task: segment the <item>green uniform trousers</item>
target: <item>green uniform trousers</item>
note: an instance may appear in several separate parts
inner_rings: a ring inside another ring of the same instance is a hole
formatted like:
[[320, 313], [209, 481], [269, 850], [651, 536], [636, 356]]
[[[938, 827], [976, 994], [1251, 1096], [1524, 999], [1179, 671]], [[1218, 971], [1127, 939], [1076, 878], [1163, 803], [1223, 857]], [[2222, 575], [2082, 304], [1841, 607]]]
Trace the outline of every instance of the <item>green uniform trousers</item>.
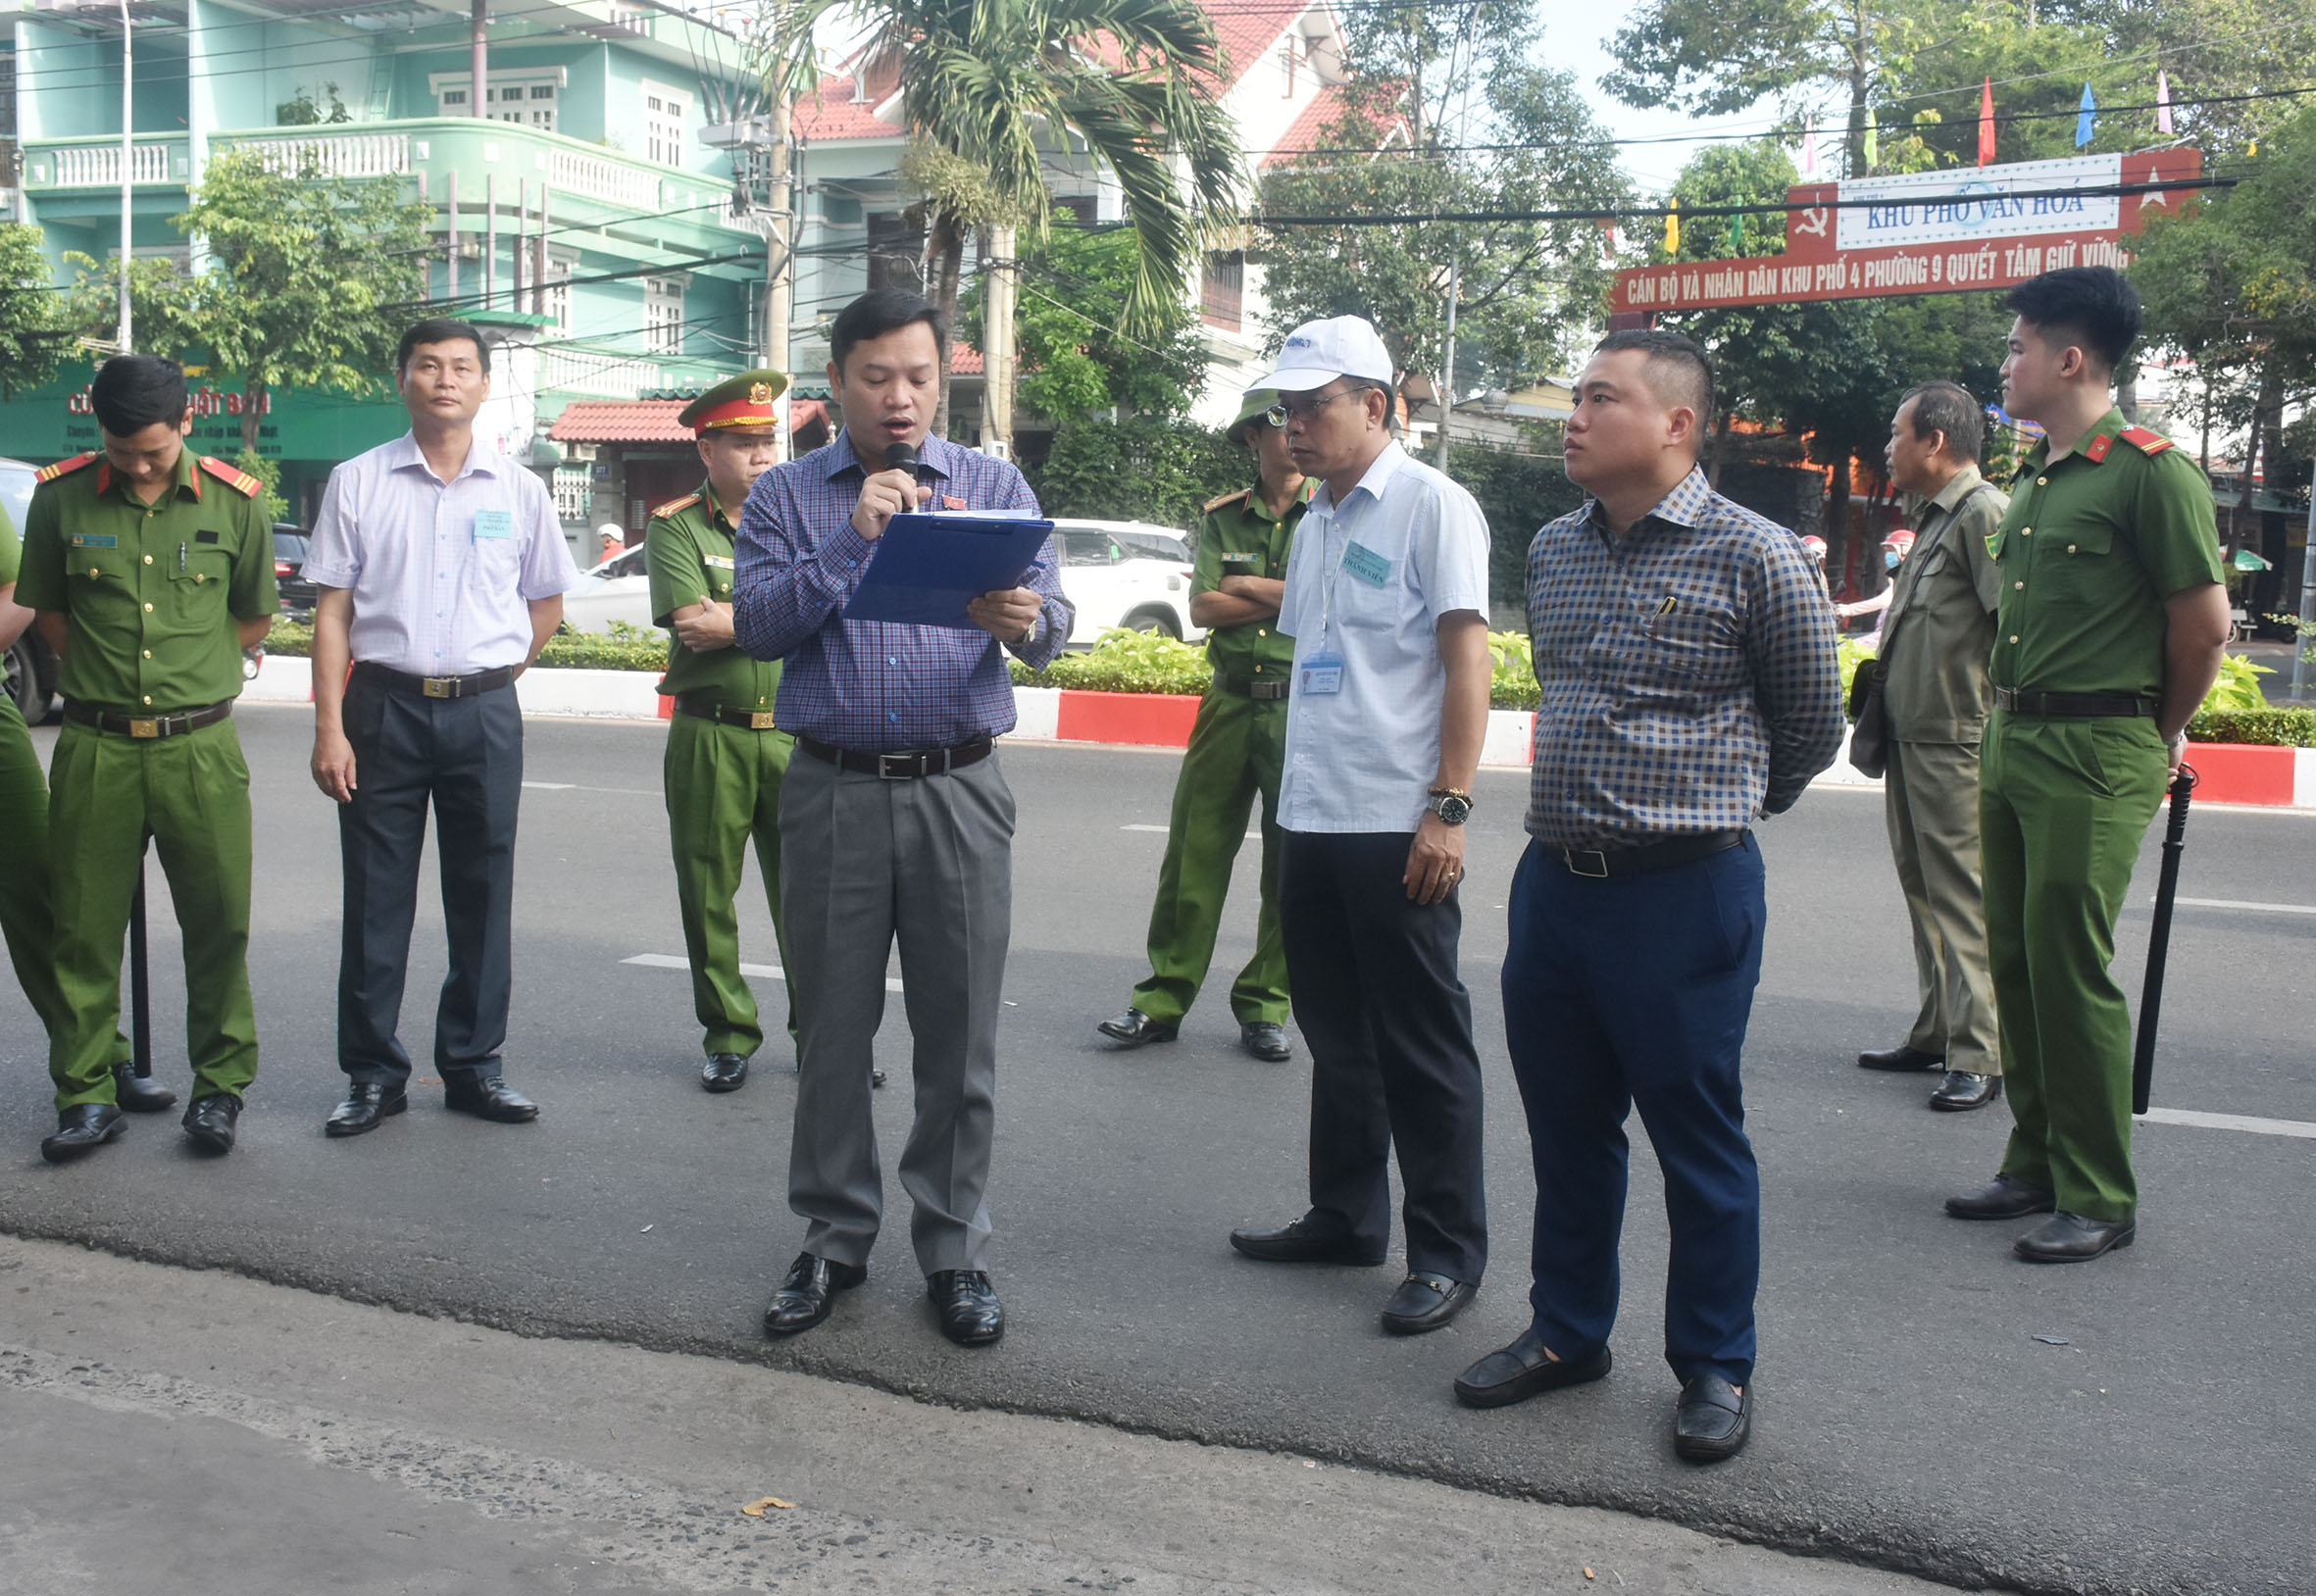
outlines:
[[1887, 822], [1895, 867], [1909, 914], [1921, 1003], [1907, 1046], [1944, 1059], [1946, 1070], [1990, 1075], [2002, 1072], [1993, 984], [1988, 961], [1980, 849], [1980, 751], [1978, 745], [1896, 741], [1889, 744], [1885, 785]]
[[2006, 1092], [2016, 1122], [2001, 1171], [2018, 1181], [2054, 1192], [2058, 1209], [2100, 1222], [2131, 1221], [2136, 1217], [2137, 1189], [2131, 1163], [2132, 1023], [2126, 993], [2110, 973], [2116, 923], [2146, 830], [2161, 803], [2168, 778], [2166, 751], [2151, 720], [2125, 718], [2042, 720], [1996, 711], [1989, 723], [1982, 758], [1981, 814], [1988, 940], [1999, 1015]]
[[1261, 797], [1263, 856], [1255, 952], [1233, 984], [1231, 1006], [1238, 1022], [1284, 1023], [1290, 1011], [1286, 962], [1278, 909], [1279, 864], [1283, 833], [1276, 821], [1289, 707], [1284, 700], [1258, 702], [1217, 681], [1201, 701], [1175, 789], [1169, 834], [1148, 932], [1149, 977], [1134, 989], [1131, 1005], [1163, 1025], [1177, 1026], [1194, 1002], [1211, 964], [1233, 870], [1256, 795]]
[[[52, 947], [54, 932], [48, 843], [49, 787], [35, 748], [13, 697], [0, 692], [0, 814], [13, 830], [8, 844], [0, 849], [0, 933], [25, 995], [50, 1037], [56, 1034], [64, 1008], [56, 983]], [[117, 1032], [106, 1066], [128, 1063], [133, 1055], [126, 1037]]]
[[751, 835], [769, 901], [783, 972], [789, 965], [780, 904], [780, 793], [794, 746], [790, 734], [736, 726], [678, 712], [672, 719], [664, 760], [664, 788], [683, 929], [698, 1020], [705, 1031], [704, 1052], [752, 1056], [765, 1041], [756, 999], [740, 972], [736, 900]]
[[186, 1036], [196, 1097], [219, 1093], [240, 1098], [257, 1072], [258, 1056], [254, 1008], [247, 972], [253, 850], [249, 773], [230, 720], [181, 736], [143, 741], [70, 723], [62, 728], [52, 766], [50, 841], [55, 927], [55, 973], [62, 1009], [49, 1053], [59, 1108], [116, 1100], [113, 1075], [125, 937], [146, 841], [153, 840], [174, 903], [182, 937], [187, 1000]]

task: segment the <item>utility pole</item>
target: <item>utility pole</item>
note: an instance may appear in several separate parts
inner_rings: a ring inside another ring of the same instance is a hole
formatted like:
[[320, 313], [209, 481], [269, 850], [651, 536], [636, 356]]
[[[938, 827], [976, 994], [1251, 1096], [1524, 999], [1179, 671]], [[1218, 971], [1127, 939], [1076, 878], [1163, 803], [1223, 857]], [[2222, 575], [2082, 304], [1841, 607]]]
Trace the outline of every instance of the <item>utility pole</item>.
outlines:
[[123, 30], [123, 88], [122, 109], [120, 266], [116, 339], [121, 355], [132, 352], [132, 326], [130, 297], [130, 275], [132, 260], [132, 211], [134, 173], [133, 116], [133, 48], [127, 0], [120, 0]]
[[1457, 310], [1460, 278], [1460, 257], [1451, 255], [1448, 284], [1444, 359], [1441, 386], [1438, 395], [1440, 423], [1436, 453], [1436, 467], [1443, 472], [1447, 470], [1450, 457], [1449, 425], [1453, 403]]
[[[792, 103], [787, 84], [781, 81], [772, 99], [770, 144], [766, 152], [770, 167], [764, 367], [789, 377], [792, 388], [791, 344], [794, 285], [793, 247], [798, 233], [791, 168]], [[776, 460], [784, 463], [790, 458], [791, 444], [789, 422], [791, 395], [786, 386], [776, 401]]]
[[1015, 391], [1015, 333], [1017, 230], [1010, 226], [989, 227], [984, 328], [984, 388], [981, 445], [983, 453], [999, 459], [1011, 460]]
[[471, 73], [470, 109], [473, 117], [481, 118], [487, 115], [485, 108], [487, 60], [487, 17], [486, 0], [472, 0], [471, 17]]
[[2312, 485], [2307, 538], [2303, 556], [2303, 583], [2291, 690], [2293, 701], [2301, 702], [2310, 673], [2308, 654], [2312, 646], [2310, 633], [2316, 632], [2316, 485]]

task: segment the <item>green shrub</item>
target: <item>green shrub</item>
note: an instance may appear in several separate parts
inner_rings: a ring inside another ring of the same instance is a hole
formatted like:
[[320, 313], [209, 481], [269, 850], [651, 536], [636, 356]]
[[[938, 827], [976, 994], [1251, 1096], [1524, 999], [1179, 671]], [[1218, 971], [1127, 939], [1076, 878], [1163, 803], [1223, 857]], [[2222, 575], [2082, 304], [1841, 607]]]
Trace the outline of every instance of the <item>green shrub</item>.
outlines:
[[1203, 647], [1177, 640], [1162, 633], [1112, 628], [1104, 632], [1089, 652], [1060, 654], [1043, 673], [1032, 672], [1019, 660], [1009, 660], [1013, 679], [1021, 685], [1126, 693], [1203, 694], [1211, 681], [1212, 672]]
[[2250, 744], [2262, 746], [2316, 747], [2316, 709], [2301, 707], [2268, 707], [2240, 710], [2213, 710], [2207, 706], [2191, 720], [2187, 730], [2190, 742]]
[[[537, 663], [541, 668], [602, 669], [664, 672], [668, 662], [668, 642], [665, 634], [615, 622], [611, 634], [562, 632], [548, 642]], [[313, 627], [277, 620], [263, 645], [268, 653], [287, 657], [311, 657]]]
[[2267, 708], [2267, 700], [2259, 682], [2259, 677], [2274, 673], [2243, 656], [2228, 654], [2222, 658], [2220, 673], [2202, 705], [2200, 713], [2238, 713], [2261, 711]]
[[1492, 660], [1491, 708], [1534, 712], [1540, 704], [1540, 687], [1534, 673], [1531, 637], [1526, 633], [1515, 631], [1489, 632], [1489, 641]]

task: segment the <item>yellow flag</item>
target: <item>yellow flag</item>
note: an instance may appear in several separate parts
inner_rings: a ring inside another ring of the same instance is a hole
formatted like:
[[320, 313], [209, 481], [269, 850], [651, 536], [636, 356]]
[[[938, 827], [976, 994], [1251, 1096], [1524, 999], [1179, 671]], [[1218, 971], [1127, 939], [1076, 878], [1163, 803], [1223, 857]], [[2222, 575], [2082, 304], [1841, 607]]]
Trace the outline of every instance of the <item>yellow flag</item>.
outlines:
[[1664, 234], [1664, 249], [1669, 256], [1677, 254], [1680, 246], [1680, 224], [1678, 198], [1670, 201], [1670, 210], [1666, 219]]

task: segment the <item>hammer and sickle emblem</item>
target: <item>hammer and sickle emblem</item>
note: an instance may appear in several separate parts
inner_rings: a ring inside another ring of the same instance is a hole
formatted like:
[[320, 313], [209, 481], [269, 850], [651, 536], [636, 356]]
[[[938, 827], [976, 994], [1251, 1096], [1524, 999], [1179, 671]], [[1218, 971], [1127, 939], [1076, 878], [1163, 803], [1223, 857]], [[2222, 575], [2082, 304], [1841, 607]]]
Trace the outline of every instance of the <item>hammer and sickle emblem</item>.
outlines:
[[1792, 230], [1795, 234], [1810, 234], [1822, 237], [1826, 235], [1831, 210], [1822, 207], [1809, 209], [1802, 212]]
[[759, 381], [752, 384], [749, 393], [750, 402], [757, 404], [769, 403], [773, 397], [769, 383]]

